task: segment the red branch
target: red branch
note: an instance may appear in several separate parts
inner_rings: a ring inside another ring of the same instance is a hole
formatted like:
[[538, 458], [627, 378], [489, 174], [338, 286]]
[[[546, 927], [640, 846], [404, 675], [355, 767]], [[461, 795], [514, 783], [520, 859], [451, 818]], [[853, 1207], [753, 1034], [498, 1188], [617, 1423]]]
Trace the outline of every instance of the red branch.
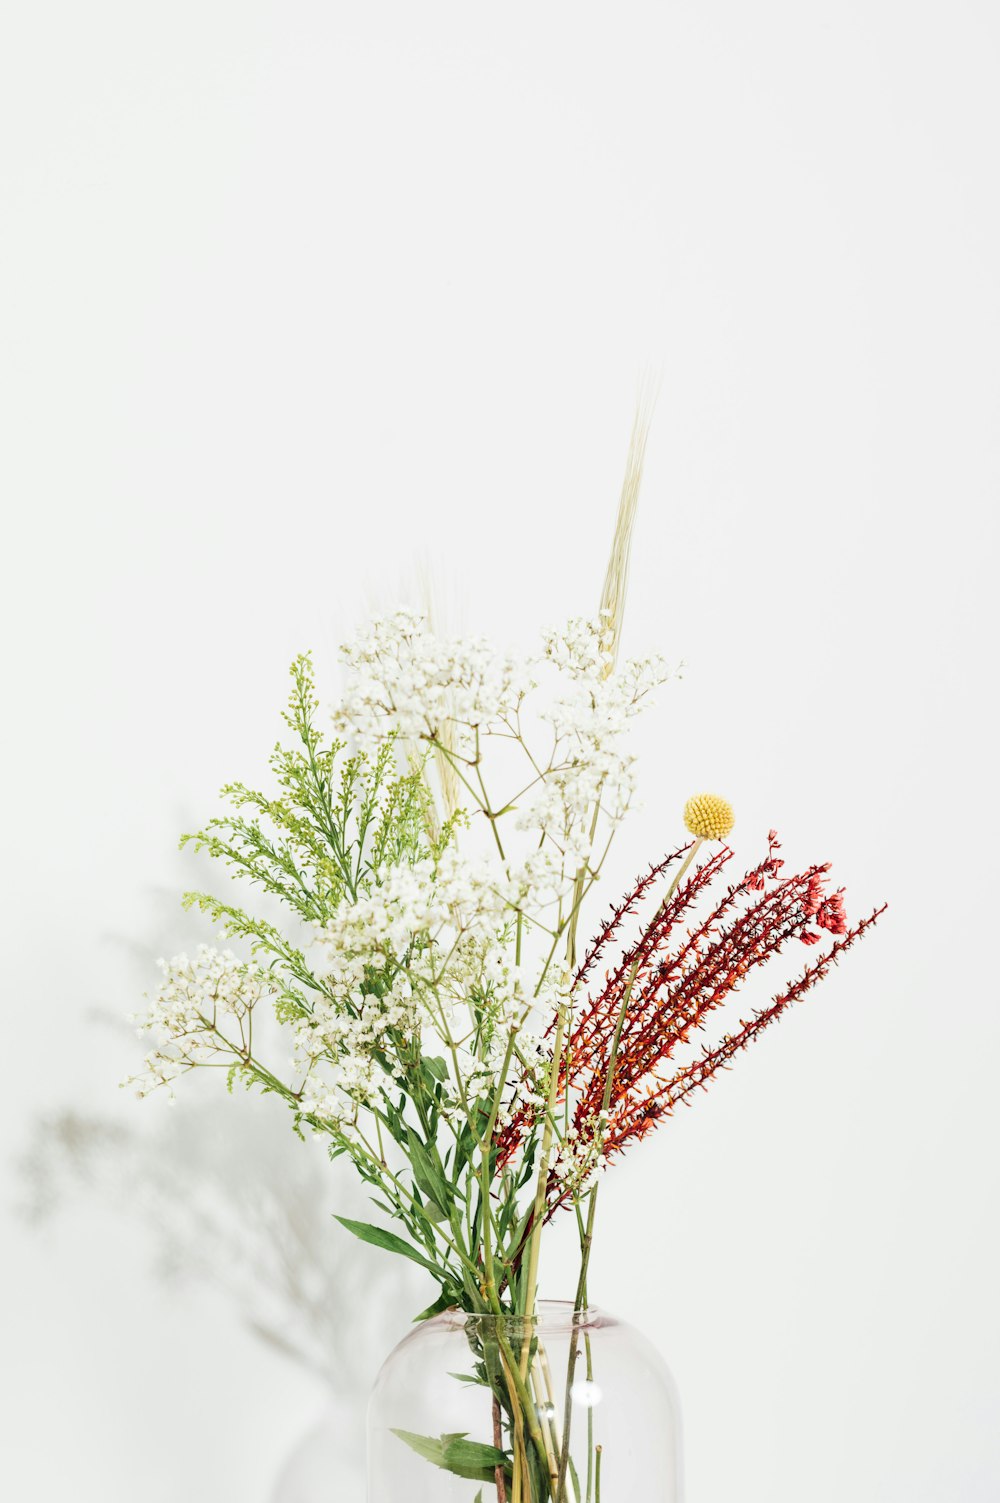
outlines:
[[[606, 1158], [618, 1154], [716, 1076], [747, 1045], [826, 975], [832, 965], [876, 922], [884, 907], [849, 929], [842, 890], [826, 892], [828, 865], [818, 864], [784, 877], [777, 838], [771, 831], [767, 858], [722, 892], [704, 918], [696, 909], [732, 858], [732, 850], [722, 845], [686, 877], [589, 995], [574, 1017], [559, 1068], [558, 1100], [564, 1104], [578, 1140], [598, 1146]], [[765, 1007], [680, 1069], [673, 1058], [758, 968], [775, 959], [793, 939], [813, 947], [821, 942], [823, 930], [835, 941]], [[691, 846], [684, 846], [650, 868], [603, 923], [577, 972], [576, 986], [581, 988], [654, 884]], [[536, 1122], [536, 1109], [522, 1105], [496, 1136], [499, 1164], [508, 1163]], [[573, 1186], [551, 1174], [548, 1185], [546, 1219], [571, 1197]]]
[[620, 1113], [608, 1141], [608, 1153], [620, 1152], [631, 1138], [642, 1136], [664, 1115], [670, 1113], [697, 1089], [704, 1088], [719, 1071], [728, 1067], [735, 1055], [745, 1048], [766, 1028], [780, 1017], [787, 1007], [799, 999], [823, 978], [842, 952], [846, 951], [874, 924], [885, 909], [884, 904], [843, 936], [815, 963], [805, 968], [797, 980], [773, 998], [769, 1006], [755, 1013], [749, 1021], [742, 1021], [738, 1030], [725, 1036], [716, 1047], [704, 1050], [700, 1058], [682, 1069], [647, 1094], [644, 1101], [631, 1103], [629, 1111]]

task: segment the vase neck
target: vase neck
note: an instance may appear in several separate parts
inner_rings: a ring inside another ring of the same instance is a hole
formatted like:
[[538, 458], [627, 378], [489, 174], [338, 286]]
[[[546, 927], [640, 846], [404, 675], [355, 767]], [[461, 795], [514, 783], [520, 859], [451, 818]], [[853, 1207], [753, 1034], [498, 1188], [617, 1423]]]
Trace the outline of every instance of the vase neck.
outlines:
[[439, 1318], [443, 1324], [488, 1336], [502, 1331], [508, 1338], [531, 1336], [543, 1337], [592, 1328], [601, 1321], [601, 1312], [591, 1305], [578, 1310], [572, 1301], [545, 1300], [538, 1303], [535, 1314], [529, 1316], [507, 1311], [500, 1315], [471, 1312], [456, 1308], [444, 1312]]

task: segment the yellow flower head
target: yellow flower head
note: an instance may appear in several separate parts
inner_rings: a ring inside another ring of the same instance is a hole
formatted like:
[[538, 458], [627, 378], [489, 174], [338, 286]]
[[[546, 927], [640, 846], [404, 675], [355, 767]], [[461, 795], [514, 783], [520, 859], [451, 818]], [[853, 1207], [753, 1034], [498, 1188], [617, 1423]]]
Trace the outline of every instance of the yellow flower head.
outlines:
[[722, 840], [731, 832], [735, 822], [734, 810], [728, 801], [716, 794], [702, 793], [690, 797], [684, 808], [684, 823], [690, 833], [701, 839]]

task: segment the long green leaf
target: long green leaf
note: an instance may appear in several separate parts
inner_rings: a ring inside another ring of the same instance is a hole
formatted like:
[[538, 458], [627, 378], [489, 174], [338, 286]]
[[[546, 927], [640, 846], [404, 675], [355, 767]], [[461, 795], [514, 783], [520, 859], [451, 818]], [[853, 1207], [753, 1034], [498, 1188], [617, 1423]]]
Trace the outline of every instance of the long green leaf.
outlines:
[[429, 1437], [394, 1428], [392, 1432], [418, 1454], [442, 1469], [469, 1480], [485, 1482], [494, 1482], [497, 1466], [503, 1466], [506, 1470], [508, 1463], [505, 1453], [493, 1446], [467, 1440], [463, 1434], [444, 1435], [439, 1438]]
[[335, 1215], [337, 1221], [362, 1241], [405, 1257], [427, 1269], [440, 1279], [443, 1279], [443, 1273], [435, 1264], [425, 1257], [410, 1244], [395, 1234], [383, 1228]]
[[392, 1432], [418, 1454], [439, 1467], [444, 1467], [444, 1443], [440, 1438], [428, 1437], [394, 1427]]
[[449, 1189], [437, 1171], [425, 1147], [412, 1129], [407, 1128], [407, 1149], [414, 1178], [419, 1188], [438, 1209], [442, 1216], [446, 1216], [450, 1195]]

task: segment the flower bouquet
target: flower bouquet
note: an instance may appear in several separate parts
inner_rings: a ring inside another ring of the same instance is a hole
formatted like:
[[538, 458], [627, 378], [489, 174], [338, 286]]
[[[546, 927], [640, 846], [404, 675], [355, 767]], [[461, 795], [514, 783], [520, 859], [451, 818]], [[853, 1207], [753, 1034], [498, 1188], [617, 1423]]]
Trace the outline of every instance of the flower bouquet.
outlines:
[[[615, 1454], [602, 1430], [587, 1277], [603, 1175], [616, 1159], [720, 1073], [746, 1046], [816, 984], [877, 919], [879, 910], [853, 924], [823, 862], [786, 872], [775, 833], [755, 864], [741, 872], [727, 842], [735, 817], [723, 797], [696, 793], [684, 806], [686, 837], [660, 854], [595, 924], [583, 927], [614, 836], [634, 800], [631, 724], [671, 674], [659, 655], [624, 660], [618, 652], [644, 432], [636, 430], [600, 609], [543, 636], [534, 656], [520, 659], [481, 640], [446, 640], [406, 610], [370, 622], [343, 650], [344, 692], [329, 722], [321, 715], [309, 656], [293, 663], [287, 742], [273, 750], [269, 792], [234, 782], [223, 791], [229, 810], [186, 839], [266, 897], [261, 912], [201, 890], [186, 895], [243, 953], [204, 948], [168, 962], [140, 1026], [157, 1036], [135, 1085], [141, 1095], [195, 1068], [221, 1068], [228, 1081], [280, 1096], [297, 1132], [317, 1135], [358, 1170], [379, 1215], [370, 1222], [339, 1218], [353, 1237], [419, 1265], [432, 1278], [435, 1296], [416, 1320], [461, 1329], [465, 1364], [450, 1377], [470, 1416], [465, 1428], [383, 1425], [376, 1446], [394, 1448], [396, 1482], [369, 1496], [496, 1498], [502, 1503], [596, 1503], [676, 1494], [653, 1476], [614, 1483]], [[539, 1267], [546, 1227], [568, 1214], [579, 1233], [579, 1272], [557, 1367], [538, 1310]], [[699, 1040], [759, 969], [789, 963], [762, 1004], [703, 1044]]]

